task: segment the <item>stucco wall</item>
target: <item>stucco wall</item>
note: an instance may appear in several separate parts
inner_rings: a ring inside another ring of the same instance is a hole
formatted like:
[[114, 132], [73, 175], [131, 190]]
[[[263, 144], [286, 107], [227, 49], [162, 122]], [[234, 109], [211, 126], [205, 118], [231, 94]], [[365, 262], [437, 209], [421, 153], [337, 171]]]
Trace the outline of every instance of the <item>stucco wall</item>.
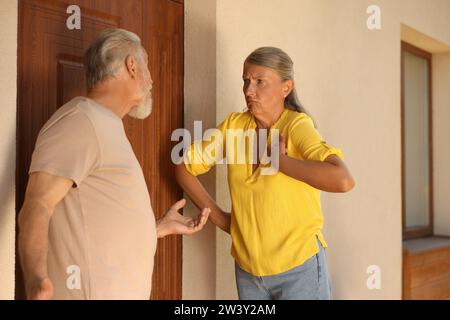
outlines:
[[[216, 27], [215, 22], [216, 6], [215, 1], [205, 0], [185, 1], [185, 46], [184, 113], [185, 127], [193, 134], [193, 121], [202, 121], [204, 130], [216, 125], [216, 83], [215, 79], [216, 67]], [[203, 231], [191, 237], [183, 237], [183, 288], [182, 295], [183, 299], [215, 299], [216, 254], [215, 245], [215, 227], [209, 222]], [[214, 198], [215, 194], [215, 169], [207, 174], [200, 177], [201, 181]], [[189, 201], [183, 213], [194, 216], [198, 214], [198, 209]]]
[[16, 142], [15, 138], [16, 134], [16, 101], [17, 47], [17, 0], [0, 0], [0, 104], [1, 108], [0, 125], [0, 237], [0, 299], [14, 299], [14, 276], [15, 254], [15, 162]]

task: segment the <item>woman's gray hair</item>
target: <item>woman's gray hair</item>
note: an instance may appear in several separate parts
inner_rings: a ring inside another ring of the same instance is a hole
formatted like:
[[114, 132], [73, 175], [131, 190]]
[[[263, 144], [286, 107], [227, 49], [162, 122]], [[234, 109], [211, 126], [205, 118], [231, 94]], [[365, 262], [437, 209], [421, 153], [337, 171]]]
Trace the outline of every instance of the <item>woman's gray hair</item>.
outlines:
[[103, 30], [94, 43], [86, 52], [85, 57], [86, 81], [88, 90], [92, 89], [96, 84], [110, 77], [114, 77], [123, 65], [125, 58], [129, 55], [135, 55], [140, 62], [142, 59], [142, 54], [141, 39], [135, 33], [119, 28]]
[[[260, 47], [252, 52], [246, 59], [245, 62], [248, 63], [269, 68], [277, 72], [280, 77], [283, 81], [288, 80], [294, 81], [294, 69], [293, 62], [289, 55], [279, 48], [273, 47]], [[285, 99], [285, 104], [286, 108], [302, 113], [309, 114], [299, 101], [296, 90], [295, 85], [294, 85], [293, 89]], [[316, 125], [315, 121], [313, 120], [314, 124]]]

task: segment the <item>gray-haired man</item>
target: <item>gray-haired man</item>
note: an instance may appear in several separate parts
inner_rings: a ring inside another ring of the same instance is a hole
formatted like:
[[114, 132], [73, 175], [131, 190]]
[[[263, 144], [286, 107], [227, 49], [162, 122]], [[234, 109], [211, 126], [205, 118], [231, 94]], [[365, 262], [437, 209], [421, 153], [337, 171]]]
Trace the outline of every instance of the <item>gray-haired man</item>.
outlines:
[[32, 158], [30, 173], [24, 204], [19, 215], [19, 248], [28, 299], [148, 299], [150, 295], [154, 255], [158, 238], [170, 234], [192, 234], [202, 229], [207, 220], [210, 210], [206, 207], [196, 219], [184, 217], [177, 212], [186, 204], [184, 198], [173, 205], [162, 219], [155, 221], [148, 192], [142, 171], [124, 131], [122, 119], [127, 114], [133, 117], [143, 119], [151, 113], [152, 105], [151, 95], [152, 81], [148, 66], [148, 57], [137, 35], [122, 29], [111, 29], [103, 32], [86, 53], [86, 73], [89, 96], [75, 98], [57, 110], [40, 131]]

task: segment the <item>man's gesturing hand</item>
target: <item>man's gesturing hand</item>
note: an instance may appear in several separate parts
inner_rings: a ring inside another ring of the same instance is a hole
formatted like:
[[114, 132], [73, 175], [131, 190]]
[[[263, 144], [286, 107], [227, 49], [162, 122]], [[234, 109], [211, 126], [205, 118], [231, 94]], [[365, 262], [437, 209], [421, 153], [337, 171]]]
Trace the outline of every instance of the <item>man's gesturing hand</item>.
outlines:
[[181, 199], [174, 204], [162, 218], [157, 221], [157, 235], [159, 239], [167, 235], [176, 234], [191, 235], [201, 230], [206, 223], [211, 210], [208, 208], [204, 208], [200, 214], [195, 218], [182, 216], [178, 211], [184, 207], [186, 203], [186, 199]]

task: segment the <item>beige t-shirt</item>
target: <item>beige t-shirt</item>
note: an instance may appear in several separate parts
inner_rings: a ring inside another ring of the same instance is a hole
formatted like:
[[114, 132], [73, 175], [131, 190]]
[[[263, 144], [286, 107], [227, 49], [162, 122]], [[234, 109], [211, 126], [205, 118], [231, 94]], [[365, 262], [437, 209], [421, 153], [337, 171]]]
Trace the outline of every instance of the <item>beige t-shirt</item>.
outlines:
[[147, 187], [141, 167], [126, 136], [122, 121], [113, 111], [85, 97], [76, 97], [57, 110], [40, 131], [35, 147], [29, 172], [43, 171], [55, 175], [69, 178], [74, 181], [74, 186], [57, 206], [51, 219], [49, 229], [48, 272], [54, 286], [54, 299], [150, 299], [152, 274], [157, 240], [154, 216]]

